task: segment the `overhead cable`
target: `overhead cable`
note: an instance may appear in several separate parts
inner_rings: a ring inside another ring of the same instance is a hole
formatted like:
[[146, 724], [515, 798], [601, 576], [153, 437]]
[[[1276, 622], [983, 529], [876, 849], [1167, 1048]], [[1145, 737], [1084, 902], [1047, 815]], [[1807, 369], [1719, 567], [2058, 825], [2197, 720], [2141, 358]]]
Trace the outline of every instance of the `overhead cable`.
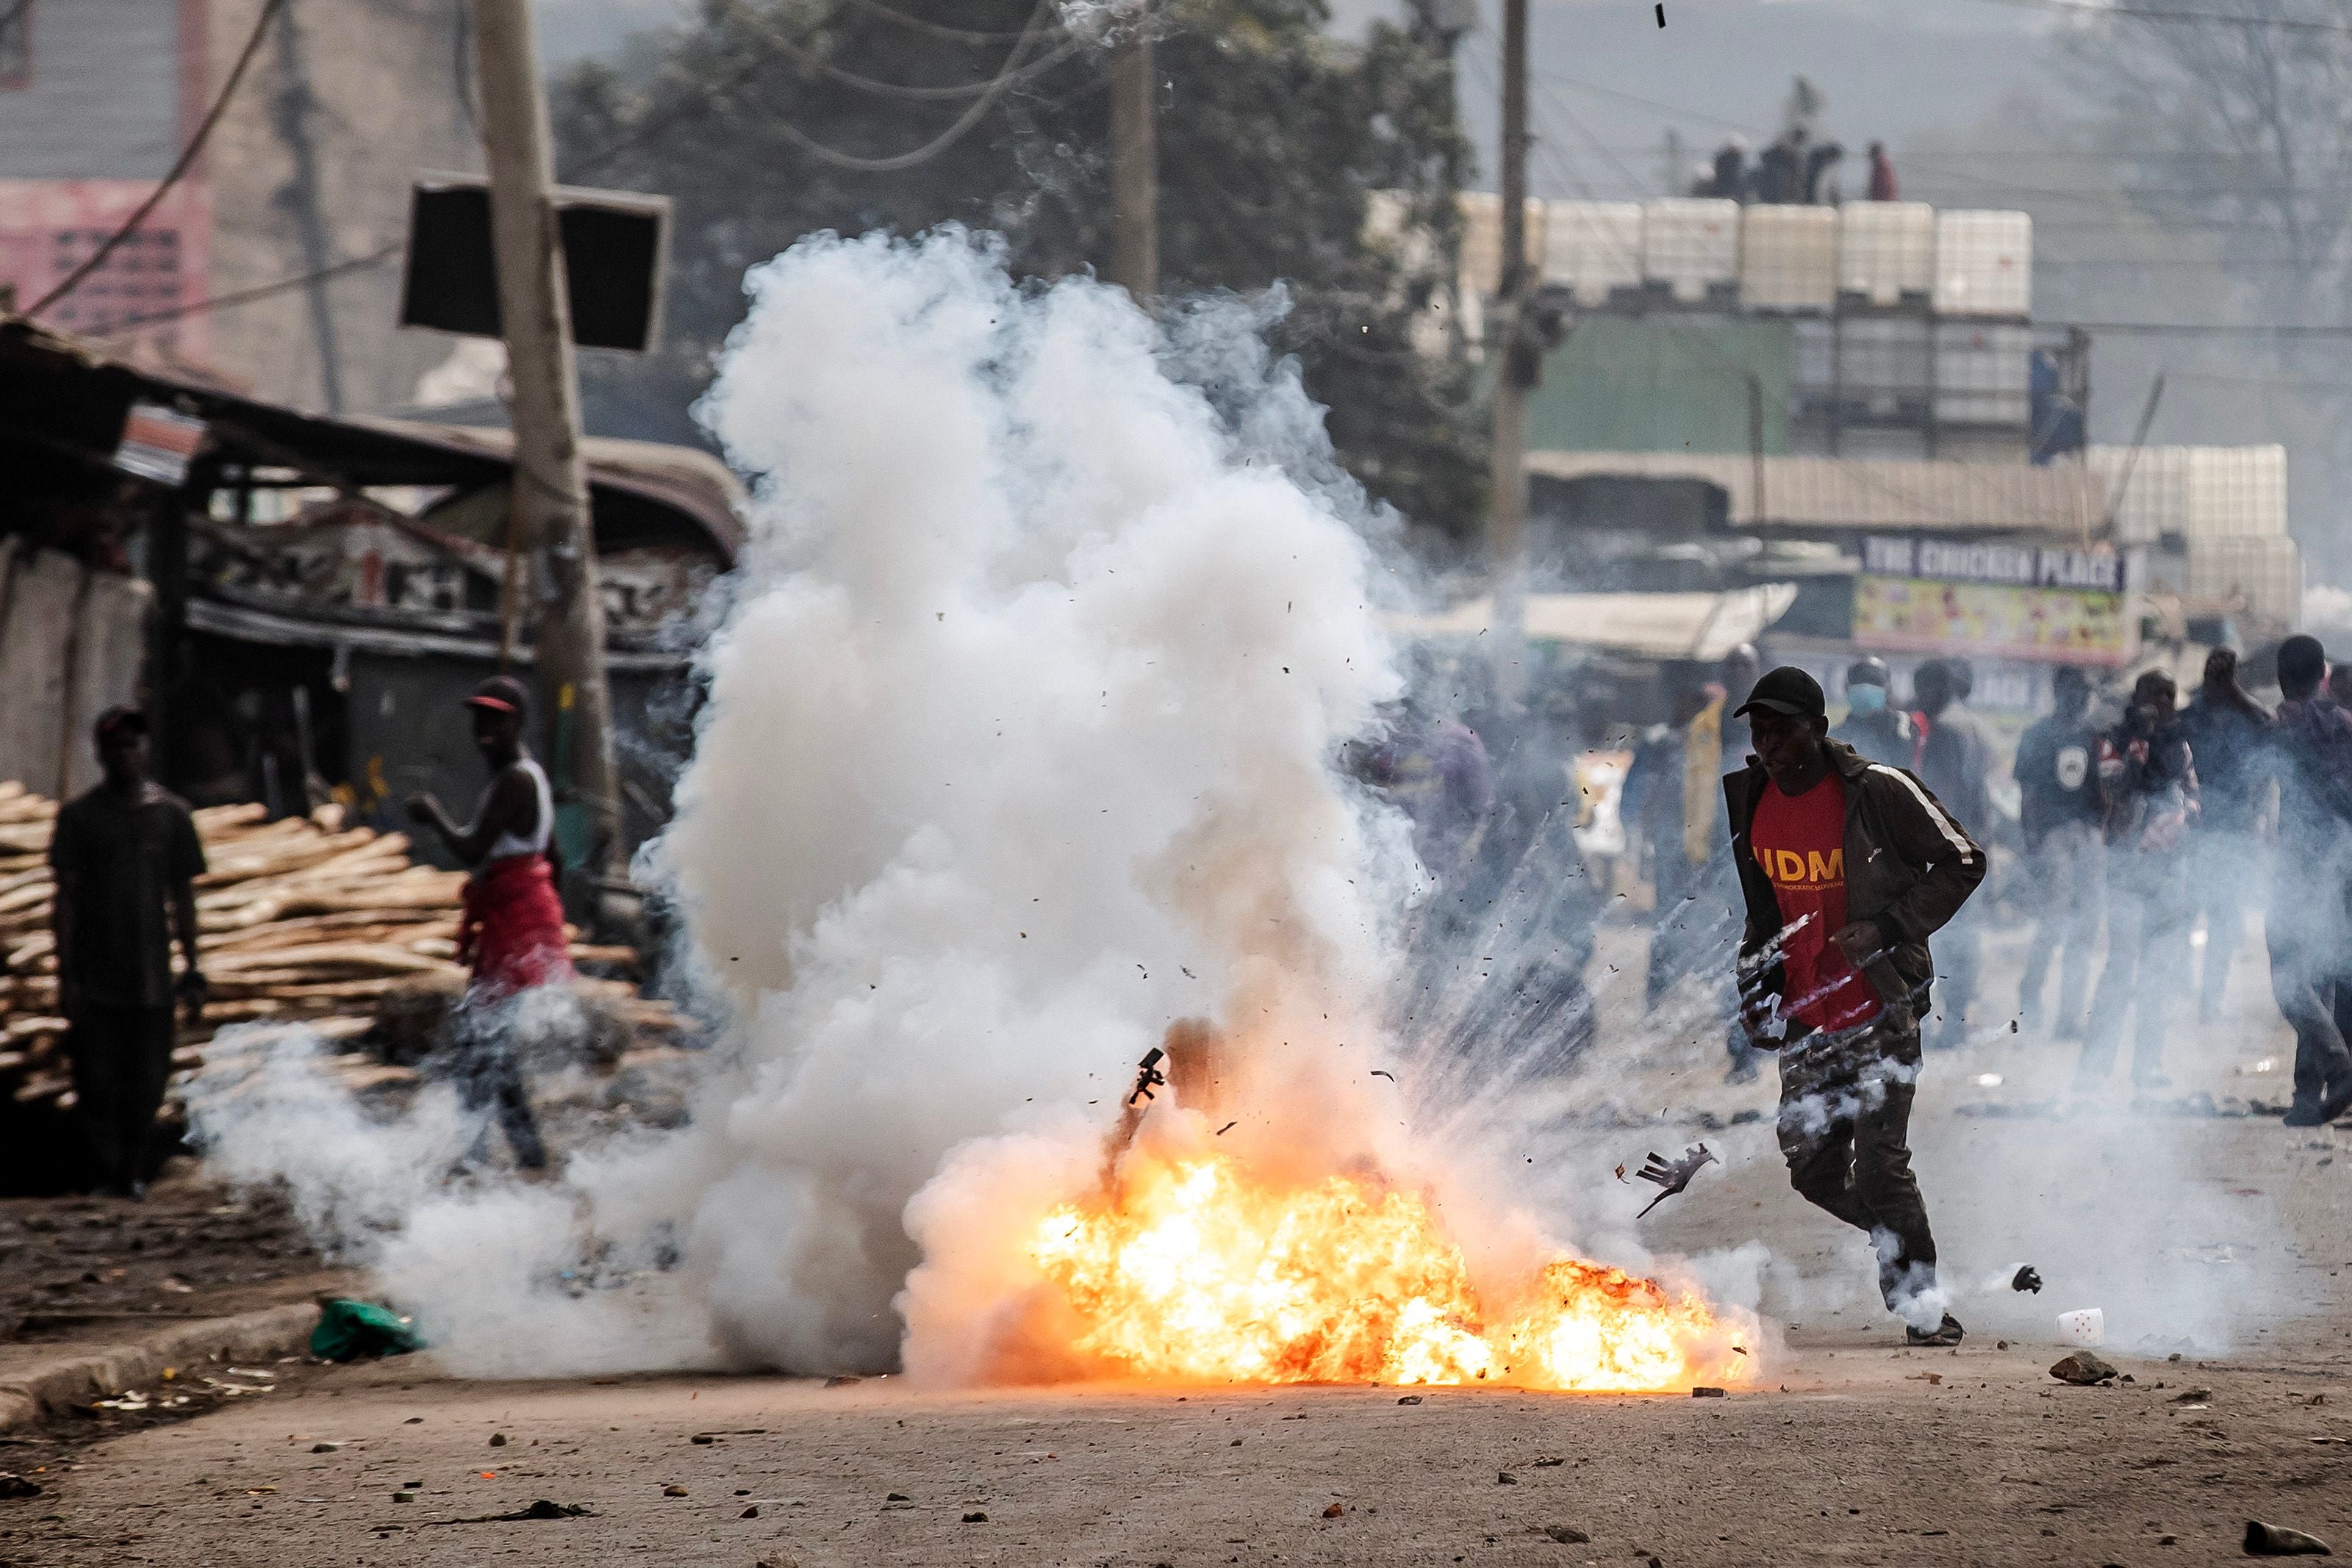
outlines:
[[786, 120], [777, 120], [775, 129], [802, 151], [825, 163], [859, 172], [888, 172], [913, 167], [946, 151], [977, 125], [1002, 95], [1020, 78], [1023, 63], [1053, 13], [1053, 0], [1039, 0], [1029, 26], [1013, 47], [995, 78], [957, 120], [929, 141], [903, 154], [877, 158], [843, 152], [819, 142]]
[[69, 295], [105, 262], [142, 225], [193, 166], [226, 110], [260, 46], [269, 24], [282, 12], [288, 0], [267, 0], [245, 45], [209, 110], [165, 176], [126, 220], [62, 280], [24, 313], [36, 318]]
[[312, 283], [381, 266], [404, 251], [405, 243], [396, 242], [363, 256], [352, 257], [274, 282], [128, 317], [89, 329], [89, 336], [103, 337], [117, 335], [132, 329], [250, 303], [306, 287]]

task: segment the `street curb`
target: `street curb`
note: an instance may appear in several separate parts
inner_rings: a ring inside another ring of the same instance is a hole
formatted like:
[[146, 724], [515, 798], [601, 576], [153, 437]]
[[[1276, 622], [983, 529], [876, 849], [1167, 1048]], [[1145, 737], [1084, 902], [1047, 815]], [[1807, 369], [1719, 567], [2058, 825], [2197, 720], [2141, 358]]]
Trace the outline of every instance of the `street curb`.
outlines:
[[216, 1357], [233, 1360], [273, 1356], [305, 1346], [320, 1313], [315, 1302], [301, 1302], [163, 1328], [135, 1341], [96, 1348], [64, 1347], [58, 1358], [0, 1385], [0, 1433], [32, 1425], [52, 1413], [137, 1388], [158, 1386], [166, 1367], [184, 1368]]

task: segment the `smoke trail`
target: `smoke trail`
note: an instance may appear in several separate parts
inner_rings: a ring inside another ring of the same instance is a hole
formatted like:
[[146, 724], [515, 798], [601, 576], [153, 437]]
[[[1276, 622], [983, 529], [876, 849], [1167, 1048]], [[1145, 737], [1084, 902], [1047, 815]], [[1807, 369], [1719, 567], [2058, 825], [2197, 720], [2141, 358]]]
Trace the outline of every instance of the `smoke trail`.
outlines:
[[[1371, 1152], [1368, 1055], [1393, 906], [1380, 870], [1411, 864], [1402, 822], [1363, 805], [1331, 764], [1400, 685], [1373, 612], [1378, 572], [1294, 368], [1268, 361], [1246, 308], [1193, 306], [1167, 334], [1117, 291], [1081, 278], [1042, 289], [1014, 285], [991, 242], [948, 230], [913, 242], [818, 236], [761, 267], [702, 413], [739, 468], [757, 476], [750, 546], [702, 664], [709, 692], [673, 827], [645, 860], [686, 915], [692, 969], [732, 1017], [684, 1129], [572, 1159], [559, 1190], [388, 1194], [350, 1239], [463, 1367], [508, 1373], [698, 1358], [801, 1370], [884, 1369], [900, 1357], [898, 1295], [919, 1258], [907, 1210], [960, 1146], [1001, 1135], [1031, 1141], [1033, 1175], [1092, 1157], [1135, 1061], [1179, 1017], [1210, 1016], [1264, 1069], [1268, 1102], [1313, 1109], [1281, 1135], [1286, 1153], [1332, 1167]], [[422, 1128], [333, 1125], [332, 1135], [387, 1166], [426, 1156]], [[267, 1107], [326, 1124], [282, 1094], [207, 1124], [215, 1149], [235, 1149]], [[276, 1144], [238, 1166], [317, 1186], [323, 1173]], [[651, 1343], [621, 1332], [623, 1301], [656, 1301], [669, 1333]], [[940, 1269], [978, 1266], [936, 1227], [924, 1238]]]

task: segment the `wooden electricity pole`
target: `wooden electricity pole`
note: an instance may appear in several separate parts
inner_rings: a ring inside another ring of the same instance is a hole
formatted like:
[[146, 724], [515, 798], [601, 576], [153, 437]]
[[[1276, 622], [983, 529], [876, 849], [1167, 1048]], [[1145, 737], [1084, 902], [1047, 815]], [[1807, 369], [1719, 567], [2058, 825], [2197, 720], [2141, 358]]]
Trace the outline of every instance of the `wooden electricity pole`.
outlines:
[[1499, 165], [1501, 261], [1499, 292], [1487, 335], [1487, 359], [1492, 371], [1494, 427], [1487, 544], [1493, 590], [1496, 673], [1501, 696], [1514, 707], [1524, 687], [1524, 529], [1528, 500], [1525, 465], [1527, 388], [1519, 343], [1528, 293], [1526, 223], [1528, 129], [1528, 0], [1505, 0]]
[[1135, 7], [1131, 30], [1113, 45], [1109, 68], [1113, 216], [1111, 280], [1126, 287], [1137, 303], [1147, 304], [1159, 294], [1156, 134], [1154, 109], [1155, 78], [1148, 6]]
[[548, 118], [538, 73], [529, 0], [474, 0], [475, 31], [499, 308], [513, 392], [513, 519], [521, 541], [541, 565], [535, 640], [539, 699], [556, 774], [588, 815], [587, 872], [600, 880], [608, 873], [620, 843], [620, 812], [604, 658], [604, 624], [582, 441], [577, 375], [551, 165]]

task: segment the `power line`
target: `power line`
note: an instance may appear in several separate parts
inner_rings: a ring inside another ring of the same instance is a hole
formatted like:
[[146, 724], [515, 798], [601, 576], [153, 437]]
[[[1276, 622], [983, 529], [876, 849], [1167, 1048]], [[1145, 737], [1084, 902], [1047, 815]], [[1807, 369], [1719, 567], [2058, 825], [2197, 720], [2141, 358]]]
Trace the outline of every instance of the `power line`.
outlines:
[[[952, 99], [1001, 91], [1008, 83], [1003, 71], [987, 81], [936, 87], [911, 86], [883, 81], [839, 68], [761, 25], [761, 30], [778, 48], [824, 77], [871, 95], [917, 101]], [[1072, 39], [1038, 59], [1020, 68], [1018, 80], [1045, 72], [1082, 47], [1079, 40]]]
[[2051, 10], [2109, 18], [2154, 23], [2181, 23], [2312, 34], [2352, 35], [2352, 25], [2322, 21], [2238, 16], [2213, 12], [2147, 9], [2103, 3], [2099, 0], [1979, 0], [2015, 8]]
[[860, 172], [889, 172], [915, 166], [946, 151], [973, 128], [1020, 76], [1023, 61], [1053, 12], [1053, 0], [1040, 0], [1026, 28], [987, 89], [957, 120], [929, 141], [903, 154], [877, 158], [842, 152], [819, 142], [786, 120], [776, 120], [775, 129], [802, 151], [827, 164]]
[[396, 242], [367, 255], [351, 258], [271, 283], [124, 318], [88, 330], [87, 335], [96, 337], [115, 336], [134, 328], [238, 306], [300, 288], [319, 281], [378, 267], [404, 252], [405, 243]]
[[284, 8], [288, 0], [266, 0], [253, 29], [215, 101], [170, 170], [141, 205], [79, 266], [25, 313], [36, 318], [70, 294], [111, 256], [139, 227], [192, 167], [219, 121], [260, 46], [268, 26]]

